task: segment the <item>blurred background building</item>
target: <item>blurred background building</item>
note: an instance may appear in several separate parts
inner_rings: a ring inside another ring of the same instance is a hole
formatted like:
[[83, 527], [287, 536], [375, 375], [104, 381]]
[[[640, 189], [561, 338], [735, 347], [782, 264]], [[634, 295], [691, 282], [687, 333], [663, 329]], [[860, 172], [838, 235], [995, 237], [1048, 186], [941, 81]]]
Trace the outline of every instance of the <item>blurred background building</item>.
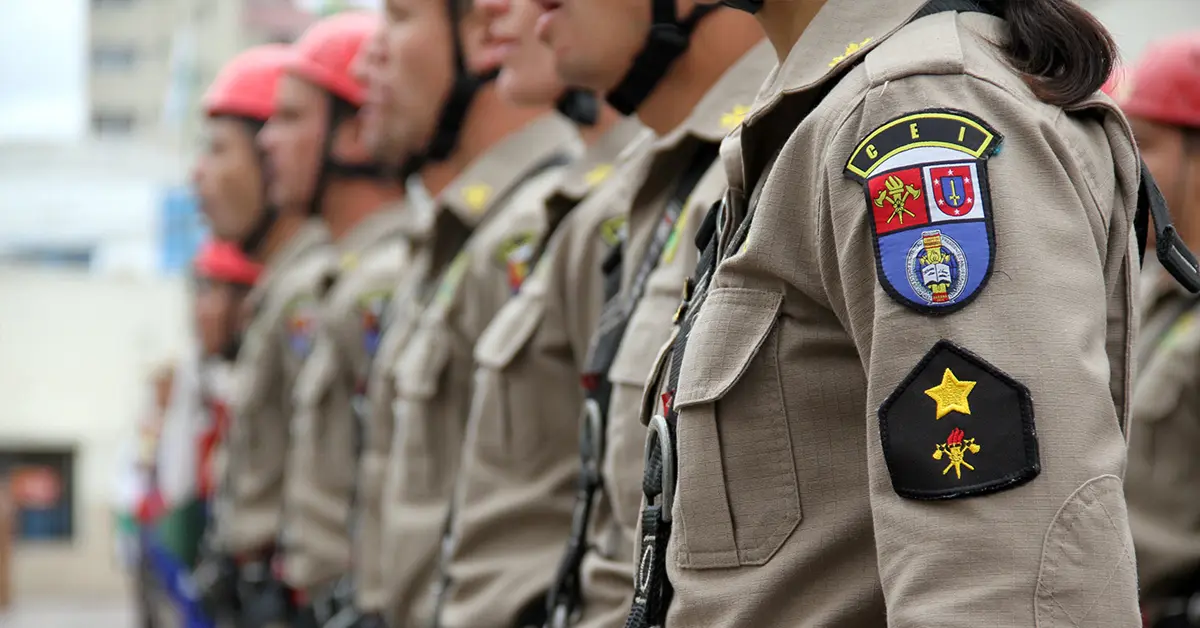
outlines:
[[[219, 67], [239, 50], [254, 43], [292, 40], [315, 15], [378, 2], [297, 0], [0, 0], [0, 296], [0, 399], [0, 471], [20, 478], [24, 528], [16, 559], [18, 596], [111, 595], [123, 585], [113, 554], [110, 509], [118, 451], [133, 438], [135, 421], [146, 406], [151, 370], [185, 352], [190, 342], [185, 268], [204, 230], [187, 187], [189, 163], [202, 142], [198, 101]], [[1200, 28], [1199, 0], [1082, 0], [1115, 33], [1127, 62], [1135, 61], [1149, 41], [1166, 35]]]

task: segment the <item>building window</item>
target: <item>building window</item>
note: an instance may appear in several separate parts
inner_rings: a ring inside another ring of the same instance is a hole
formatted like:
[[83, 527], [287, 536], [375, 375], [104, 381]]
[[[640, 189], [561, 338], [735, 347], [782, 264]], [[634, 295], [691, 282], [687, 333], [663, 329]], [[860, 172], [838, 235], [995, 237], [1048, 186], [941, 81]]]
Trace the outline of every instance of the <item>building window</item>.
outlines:
[[102, 71], [121, 70], [127, 70], [133, 67], [137, 61], [137, 51], [132, 45], [95, 45], [91, 53], [91, 61], [93, 69]]
[[124, 112], [93, 112], [91, 118], [91, 126], [93, 133], [99, 136], [110, 136], [129, 135], [134, 131], [136, 124], [136, 118], [132, 113]]

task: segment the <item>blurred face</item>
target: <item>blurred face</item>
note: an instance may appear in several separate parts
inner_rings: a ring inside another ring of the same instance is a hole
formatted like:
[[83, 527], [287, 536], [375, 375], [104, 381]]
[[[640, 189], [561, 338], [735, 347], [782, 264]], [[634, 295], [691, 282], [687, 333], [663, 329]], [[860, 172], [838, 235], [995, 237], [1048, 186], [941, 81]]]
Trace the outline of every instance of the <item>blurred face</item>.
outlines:
[[650, 0], [536, 0], [543, 11], [535, 27], [538, 37], [553, 50], [559, 75], [567, 85], [594, 90], [601, 93], [611, 91], [621, 80], [639, 52], [649, 32], [651, 21]]
[[232, 321], [237, 305], [233, 288], [225, 284], [200, 280], [194, 298], [194, 310], [195, 324], [204, 356], [217, 356], [230, 341], [234, 332]]
[[486, 18], [486, 29], [483, 43], [485, 55], [494, 55], [501, 67], [497, 82], [497, 89], [506, 100], [521, 106], [540, 106], [556, 100], [565, 88], [556, 73], [553, 51], [536, 37], [535, 28], [543, 10], [535, 0], [475, 0], [475, 4]]
[[263, 181], [258, 154], [255, 149], [253, 131], [243, 121], [231, 118], [212, 118], [206, 122], [207, 142], [196, 161], [192, 175], [194, 188], [198, 196], [201, 210], [205, 215], [213, 232], [218, 238], [231, 241], [240, 241], [248, 235], [263, 210]]
[[1170, 208], [1173, 221], [1189, 246], [1200, 246], [1200, 143], [1189, 147], [1182, 128], [1131, 117], [1131, 123], [1140, 152], [1162, 192]]
[[294, 76], [284, 76], [280, 81], [276, 98], [276, 111], [259, 135], [259, 142], [266, 154], [270, 176], [269, 195], [272, 202], [279, 207], [300, 207], [308, 205], [314, 192], [325, 146], [325, 130], [328, 118], [329, 97], [322, 89]]
[[394, 165], [410, 154], [420, 151], [432, 138], [440, 113], [453, 81], [453, 56], [447, 12], [442, 0], [387, 0], [385, 29], [367, 46], [367, 58], [360, 63], [368, 83], [367, 103], [362, 112], [368, 146], [376, 160]]

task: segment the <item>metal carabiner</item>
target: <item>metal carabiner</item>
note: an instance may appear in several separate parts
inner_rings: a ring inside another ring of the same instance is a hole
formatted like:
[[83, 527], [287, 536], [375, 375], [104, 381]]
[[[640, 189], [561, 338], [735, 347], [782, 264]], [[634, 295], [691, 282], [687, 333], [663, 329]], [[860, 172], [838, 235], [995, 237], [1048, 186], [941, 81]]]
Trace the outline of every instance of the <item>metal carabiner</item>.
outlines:
[[[655, 447], [659, 448], [662, 469], [661, 474], [661, 519], [665, 522], [671, 521], [671, 511], [673, 507], [676, 480], [675, 475], [674, 452], [674, 446], [667, 421], [662, 415], [657, 414], [650, 420], [644, 454], [644, 469], [649, 470]], [[654, 496], [646, 495], [648, 502]]]

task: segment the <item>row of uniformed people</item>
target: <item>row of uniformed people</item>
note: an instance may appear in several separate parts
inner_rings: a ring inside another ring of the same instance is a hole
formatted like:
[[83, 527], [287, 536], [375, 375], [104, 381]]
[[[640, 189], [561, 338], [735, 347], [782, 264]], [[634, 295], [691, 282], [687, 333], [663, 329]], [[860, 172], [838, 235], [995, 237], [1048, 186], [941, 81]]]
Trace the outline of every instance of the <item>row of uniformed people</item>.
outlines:
[[[735, 2], [760, 18], [715, 5], [670, 1], [392, 0], [383, 23], [367, 14], [340, 15], [317, 24], [287, 51], [255, 51], [263, 74], [232, 94], [263, 94], [256, 107], [212, 106], [213, 145], [206, 158], [223, 163], [223, 195], [204, 204], [215, 231], [266, 262], [242, 354], [228, 472], [230, 507], [218, 517], [219, 547], [242, 562], [244, 615], [255, 621], [337, 623], [463, 627], [569, 625], [779, 626], [922, 626], [941, 615], [981, 624], [1127, 626], [1137, 623], [1137, 592], [1122, 482], [1131, 397], [1139, 167], [1128, 126], [1099, 89], [1115, 53], [1101, 26], [1064, 2]], [[578, 136], [553, 109], [555, 104], [586, 124]], [[606, 95], [596, 108], [565, 85]], [[1194, 281], [1196, 270], [1170, 258], [1176, 275]], [[413, 174], [406, 197], [395, 174]]]

